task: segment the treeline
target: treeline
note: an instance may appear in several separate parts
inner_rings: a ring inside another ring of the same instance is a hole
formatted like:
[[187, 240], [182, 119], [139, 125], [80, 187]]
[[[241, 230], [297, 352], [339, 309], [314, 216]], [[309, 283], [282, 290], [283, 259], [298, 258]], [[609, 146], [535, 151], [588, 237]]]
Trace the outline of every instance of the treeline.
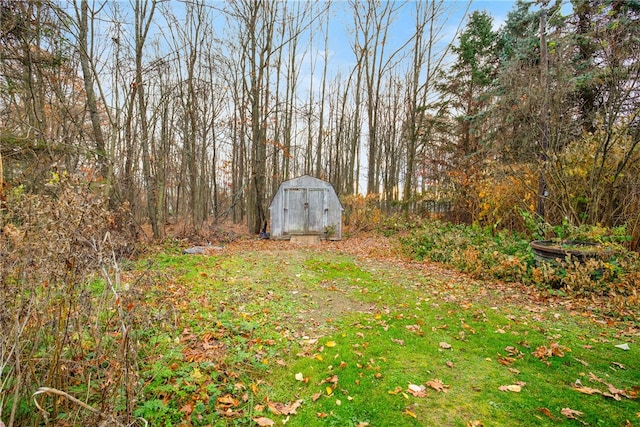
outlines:
[[[257, 233], [267, 219], [269, 200], [282, 180], [308, 173], [330, 181], [343, 198], [365, 191], [381, 212], [423, 213], [433, 206], [450, 206], [446, 213], [452, 220], [521, 229], [527, 216], [537, 215], [548, 223], [595, 224], [609, 227], [626, 226], [637, 248], [640, 229], [640, 139], [638, 85], [640, 49], [640, 7], [633, 1], [518, 2], [498, 31], [490, 14], [473, 11], [463, 23], [450, 22], [455, 2], [282, 2], [247, 0], [229, 2], [189, 1], [73, 2], [0, 0], [1, 22], [0, 145], [3, 199], [18, 190], [38, 193], [63, 172], [82, 176], [91, 186], [107, 195], [114, 206], [126, 206], [138, 222], [150, 223], [155, 238], [162, 238], [168, 220], [179, 220], [195, 230], [226, 217]], [[337, 42], [349, 47], [347, 59], [332, 51]]]

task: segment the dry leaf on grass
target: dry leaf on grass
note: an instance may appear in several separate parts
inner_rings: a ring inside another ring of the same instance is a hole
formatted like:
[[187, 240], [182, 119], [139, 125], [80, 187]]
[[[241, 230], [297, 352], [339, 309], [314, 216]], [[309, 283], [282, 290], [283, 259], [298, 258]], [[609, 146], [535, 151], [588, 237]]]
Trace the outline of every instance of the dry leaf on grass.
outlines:
[[423, 385], [409, 384], [407, 389], [408, 393], [412, 394], [413, 396], [422, 398], [427, 396], [426, 389], [427, 388]]
[[268, 418], [264, 417], [258, 417], [253, 419], [253, 421], [259, 426], [271, 426], [275, 425], [275, 422], [272, 420]]
[[544, 408], [538, 408], [537, 411], [543, 414], [554, 421], [555, 418], [549, 409], [542, 407]]
[[442, 380], [438, 379], [433, 379], [435, 380], [427, 381], [426, 385], [439, 392], [447, 393], [450, 386], [448, 385], [443, 384]]
[[572, 419], [578, 419], [576, 418], [583, 415], [583, 413], [582, 412], [568, 408], [564, 408], [561, 410], [561, 414], [566, 416], [567, 418]]
[[590, 395], [597, 394], [602, 394], [602, 392], [601, 391], [597, 389], [584, 386], [578, 386], [574, 385], [574, 390], [584, 394]]
[[515, 385], [505, 385], [501, 386], [498, 388], [500, 391], [507, 392], [514, 392], [518, 393], [521, 392], [522, 388], [520, 385], [519, 385], [513, 384]]
[[285, 404], [277, 402], [269, 402], [267, 405], [270, 411], [276, 415], [287, 415], [296, 414], [296, 410], [300, 407], [304, 400], [300, 399], [290, 404]]

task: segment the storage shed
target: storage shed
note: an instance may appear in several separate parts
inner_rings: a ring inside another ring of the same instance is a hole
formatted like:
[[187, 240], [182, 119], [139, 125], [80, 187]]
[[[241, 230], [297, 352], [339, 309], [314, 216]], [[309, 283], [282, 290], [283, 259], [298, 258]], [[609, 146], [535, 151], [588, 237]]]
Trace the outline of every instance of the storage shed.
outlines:
[[342, 214], [343, 208], [332, 185], [327, 182], [307, 175], [282, 182], [272, 200], [269, 208], [271, 221], [270, 232], [270, 237], [274, 239], [289, 239], [293, 236], [310, 235], [316, 235], [329, 240], [340, 240], [342, 235]]

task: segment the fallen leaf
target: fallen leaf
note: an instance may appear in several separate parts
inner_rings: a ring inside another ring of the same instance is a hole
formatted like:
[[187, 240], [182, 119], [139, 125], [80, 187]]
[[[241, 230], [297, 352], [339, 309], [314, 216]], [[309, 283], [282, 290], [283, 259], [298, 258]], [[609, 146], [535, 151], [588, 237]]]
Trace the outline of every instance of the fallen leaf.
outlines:
[[584, 386], [574, 386], [573, 388], [574, 390], [584, 394], [590, 395], [597, 394], [602, 394], [602, 392], [601, 391], [597, 389]]
[[443, 384], [442, 380], [438, 379], [433, 379], [435, 380], [427, 381], [426, 385], [439, 392], [447, 393], [450, 386], [445, 384]]
[[328, 414], [320, 412], [316, 413], [316, 415], [318, 418], [327, 418]]
[[505, 351], [511, 355], [512, 356], [517, 356], [521, 355], [521, 352], [515, 347], [511, 346], [507, 346], [506, 348], [505, 346]]
[[303, 381], [304, 379], [304, 377], [302, 373], [300, 372], [295, 374], [295, 379], [298, 381]]
[[388, 394], [392, 395], [396, 395], [402, 391], [402, 387], [398, 386], [393, 390], [389, 390], [388, 393]]
[[505, 385], [501, 386], [498, 388], [500, 391], [507, 392], [514, 392], [518, 393], [521, 392], [522, 388], [520, 385], [514, 385]]
[[549, 409], [545, 408], [538, 408], [537, 411], [540, 412], [549, 418], [553, 420], [555, 419], [555, 418]]
[[268, 418], [264, 417], [257, 417], [259, 418], [254, 418], [253, 421], [257, 423], [258, 426], [271, 426], [275, 425], [275, 422], [272, 420]]
[[423, 385], [409, 384], [407, 389], [408, 393], [409, 393], [415, 397], [421, 397], [419, 398], [425, 397], [427, 396], [426, 389], [427, 388]]
[[445, 342], [440, 342], [439, 345], [440, 348], [443, 349], [451, 349], [452, 347], [451, 345]]
[[484, 427], [483, 422], [479, 420], [472, 420], [474, 421], [469, 421], [466, 426], [469, 427]]
[[362, 422], [358, 423], [356, 427], [367, 427], [369, 426], [369, 422]]
[[409, 409], [405, 409], [405, 414], [410, 416], [414, 418], [417, 418], [416, 414], [410, 410]]
[[331, 376], [326, 378], [320, 381], [319, 385], [326, 383], [337, 384], [339, 381], [339, 379], [337, 375], [333, 375]]
[[454, 368], [454, 366], [453, 362], [449, 361], [446, 362], [446, 366], [447, 366], [452, 369]]
[[312, 401], [314, 402], [318, 400], [322, 395], [322, 393], [320, 392], [317, 393], [312, 396]]
[[551, 342], [548, 347], [544, 345], [540, 346], [532, 353], [534, 357], [544, 361], [551, 357], [564, 357], [565, 352], [570, 352], [571, 350], [567, 347], [560, 345], [556, 342]]
[[179, 412], [183, 412], [184, 413], [188, 416], [189, 415], [193, 412], [194, 408], [193, 402], [189, 402], [182, 407]]
[[506, 357], [502, 357], [498, 358], [498, 362], [506, 366], [508, 366], [512, 364], [516, 361], [516, 359], [512, 357], [510, 357], [504, 356]]
[[332, 388], [327, 386], [325, 389], [327, 395], [331, 395], [333, 393], [333, 389]]
[[337, 345], [335, 341], [329, 341], [324, 345], [327, 347], [335, 347]]
[[397, 339], [391, 338], [391, 341], [402, 346], [406, 345], [405, 344], [404, 340], [400, 339]]
[[276, 415], [287, 415], [296, 414], [296, 410], [300, 407], [304, 400], [300, 399], [290, 404], [285, 404], [277, 402], [269, 402], [267, 405], [270, 411]]
[[568, 408], [562, 408], [561, 413], [563, 415], [570, 419], [576, 419], [583, 414], [582, 412]]
[[626, 343], [623, 344], [615, 345], [615, 347], [626, 351], [630, 350], [630, 348], [628, 344]]

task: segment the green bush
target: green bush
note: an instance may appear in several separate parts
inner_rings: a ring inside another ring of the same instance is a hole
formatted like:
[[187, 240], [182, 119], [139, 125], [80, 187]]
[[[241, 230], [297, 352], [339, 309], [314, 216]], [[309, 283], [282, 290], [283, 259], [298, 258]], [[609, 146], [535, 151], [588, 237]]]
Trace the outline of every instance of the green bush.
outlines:
[[407, 253], [415, 258], [442, 263], [480, 279], [497, 279], [509, 282], [518, 282], [534, 285], [570, 296], [582, 298], [609, 297], [623, 313], [626, 307], [637, 304], [640, 263], [637, 253], [625, 250], [621, 243], [627, 241], [623, 229], [608, 230], [601, 227], [586, 226], [578, 228], [565, 224], [555, 227], [546, 226], [539, 229], [544, 232], [535, 237], [540, 238], [546, 233], [569, 240], [587, 240], [603, 244], [610, 248], [612, 255], [607, 259], [593, 259], [583, 262], [568, 258], [555, 263], [537, 262], [529, 244], [531, 239], [524, 235], [487, 227], [459, 225], [434, 220], [430, 220], [411, 228], [411, 232], [400, 233], [400, 240]]

